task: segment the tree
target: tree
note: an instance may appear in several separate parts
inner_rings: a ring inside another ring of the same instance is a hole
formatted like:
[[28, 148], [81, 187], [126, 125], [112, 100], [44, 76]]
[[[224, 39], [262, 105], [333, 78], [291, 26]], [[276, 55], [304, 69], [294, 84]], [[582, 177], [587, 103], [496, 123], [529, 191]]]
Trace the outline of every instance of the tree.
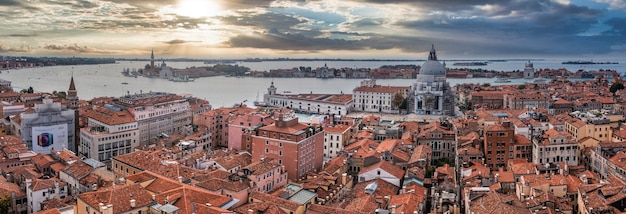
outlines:
[[396, 92], [392, 100], [392, 109], [398, 109], [402, 104], [402, 103], [404, 100], [405, 99], [403, 94], [399, 92]]
[[34, 90], [32, 86], [26, 89], [22, 89], [20, 92], [20, 93], [24, 93], [22, 94], [27, 93], [34, 93]]
[[6, 195], [2, 197], [0, 197], [0, 213], [9, 213], [11, 210], [12, 199], [10, 195]]
[[625, 88], [623, 84], [624, 83], [618, 82], [613, 83], [610, 87], [610, 93], [611, 91], [614, 95], [617, 91], [624, 89]]
[[408, 107], [408, 99], [405, 98], [399, 108], [401, 109], [405, 109], [405, 111]]
[[62, 91], [58, 92], [53, 92], [54, 95], [59, 98], [64, 99], [68, 96], [67, 95], [66, 92]]
[[144, 68], [146, 69], [146, 70], [151, 68], [151, 65], [150, 64], [146, 64]]
[[526, 85], [518, 85], [517, 89], [521, 90], [526, 88]]

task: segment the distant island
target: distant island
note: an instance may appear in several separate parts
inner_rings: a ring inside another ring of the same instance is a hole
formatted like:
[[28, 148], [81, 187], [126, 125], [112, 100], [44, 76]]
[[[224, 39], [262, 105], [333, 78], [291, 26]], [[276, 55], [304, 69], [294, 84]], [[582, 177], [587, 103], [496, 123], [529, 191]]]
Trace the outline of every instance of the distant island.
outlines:
[[567, 61], [561, 63], [563, 64], [618, 64], [618, 62], [602, 62], [586, 61], [579, 60], [575, 61]]
[[106, 64], [111, 64], [116, 63], [116, 60], [112, 58], [93, 58], [71, 57], [61, 58], [63, 57], [20, 57], [2, 56], [0, 62], [0, 69], [15, 69], [28, 68], [49, 66], [64, 65], [83, 65]]

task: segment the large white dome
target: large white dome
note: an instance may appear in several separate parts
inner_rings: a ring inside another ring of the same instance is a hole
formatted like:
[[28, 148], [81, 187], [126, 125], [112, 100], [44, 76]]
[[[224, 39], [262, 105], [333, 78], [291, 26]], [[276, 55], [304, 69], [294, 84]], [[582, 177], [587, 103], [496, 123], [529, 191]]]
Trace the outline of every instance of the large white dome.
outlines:
[[445, 67], [437, 60], [437, 58], [436, 51], [433, 44], [427, 61], [421, 66], [419, 74], [422, 75], [444, 75], [445, 77], [446, 71]]
[[438, 61], [434, 60], [427, 60], [421, 67], [419, 73], [421, 75], [444, 75], [446, 74], [446, 70], [444, 66]]

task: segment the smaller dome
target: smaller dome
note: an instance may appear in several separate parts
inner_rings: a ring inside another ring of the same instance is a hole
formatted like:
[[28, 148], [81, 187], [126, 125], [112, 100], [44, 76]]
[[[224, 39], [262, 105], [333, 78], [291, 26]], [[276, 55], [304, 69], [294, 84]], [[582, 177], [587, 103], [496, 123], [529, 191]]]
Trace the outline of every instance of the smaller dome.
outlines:
[[422, 75], [444, 75], [446, 74], [446, 70], [444, 66], [438, 61], [434, 60], [428, 60], [421, 66], [419, 74]]

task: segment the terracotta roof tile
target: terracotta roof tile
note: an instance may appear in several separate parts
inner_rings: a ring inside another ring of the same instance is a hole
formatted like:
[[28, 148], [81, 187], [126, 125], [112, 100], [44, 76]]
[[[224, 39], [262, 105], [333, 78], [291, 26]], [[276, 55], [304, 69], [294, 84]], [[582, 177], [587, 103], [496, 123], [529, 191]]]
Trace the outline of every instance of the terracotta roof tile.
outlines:
[[250, 191], [249, 197], [259, 201], [268, 202], [274, 204], [275, 204], [280, 207], [289, 210], [293, 210], [293, 211], [297, 210], [300, 205], [296, 202], [289, 200], [284, 199], [279, 197], [264, 193], [256, 191], [252, 191], [251, 193]]
[[385, 139], [387, 140], [383, 140], [376, 149], [377, 151], [382, 152], [387, 151], [391, 151], [398, 143], [398, 139]]
[[409, 161], [409, 164], [419, 162], [417, 161], [424, 160], [429, 160], [431, 157], [432, 153], [432, 149], [430, 146], [424, 145], [419, 145], [415, 147]]
[[43, 210], [38, 212], [32, 213], [35, 214], [61, 214], [61, 213], [58, 209], [54, 208], [54, 209]]
[[86, 112], [83, 116], [109, 125], [117, 125], [129, 123], [136, 122], [135, 118], [131, 113], [126, 110], [116, 112], [109, 110], [105, 108], [98, 108], [91, 111]]
[[84, 177], [91, 173], [91, 172], [95, 170], [92, 166], [84, 162], [79, 160], [79, 161], [74, 162], [62, 171], [72, 177], [79, 179]]
[[30, 187], [31, 191], [37, 191], [41, 190], [55, 187], [55, 183], [56, 185], [58, 183], [59, 186], [66, 186], [66, 183], [57, 179], [58, 178], [52, 178], [48, 179], [33, 179], [32, 183]]
[[5, 196], [11, 196], [13, 192], [14, 193], [16, 198], [26, 197], [26, 193], [16, 184], [12, 182], [8, 182], [4, 177], [5, 176], [0, 176], [0, 197]]
[[370, 166], [362, 168], [359, 174], [363, 174], [363, 173], [378, 169], [380, 169], [384, 170], [395, 177], [401, 179], [404, 175], [404, 170], [398, 166], [394, 165], [391, 163], [387, 161], [379, 161], [379, 162]]
[[135, 200], [135, 208], [145, 207], [153, 204], [152, 198], [151, 194], [147, 191], [139, 184], [135, 184], [131, 185], [118, 185], [114, 187], [108, 188], [93, 192], [88, 192], [80, 194], [77, 197], [88, 205], [97, 210], [100, 208], [99, 205], [101, 203], [105, 205], [113, 205], [113, 208], [116, 213], [121, 213], [129, 211], [134, 208], [131, 208], [130, 200]]
[[231, 201], [231, 198], [214, 193], [200, 188], [185, 184], [180, 183], [167, 177], [152, 172], [146, 171], [127, 177], [129, 181], [136, 182], [132, 185], [145, 185], [144, 191], [149, 195], [155, 194], [156, 203], [157, 202], [161, 204], [166, 204], [166, 201], [179, 208], [181, 213], [188, 214], [192, 213], [191, 203], [205, 204], [209, 203], [219, 207]]

